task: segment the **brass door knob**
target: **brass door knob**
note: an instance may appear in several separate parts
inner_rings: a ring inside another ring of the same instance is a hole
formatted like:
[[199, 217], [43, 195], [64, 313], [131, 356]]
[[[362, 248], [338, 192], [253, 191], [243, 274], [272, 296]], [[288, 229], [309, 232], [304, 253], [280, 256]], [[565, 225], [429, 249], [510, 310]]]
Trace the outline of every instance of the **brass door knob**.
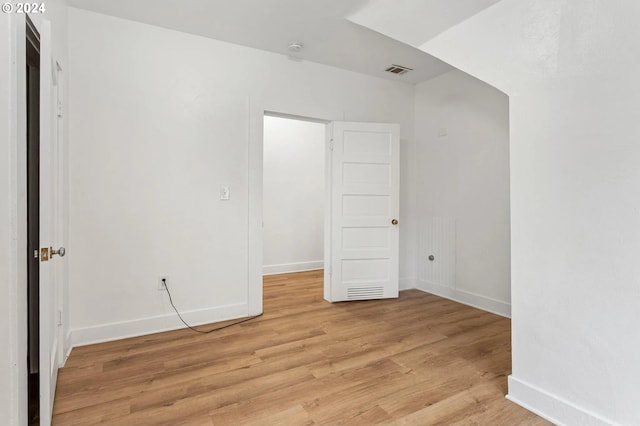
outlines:
[[398, 224], [398, 220], [396, 219], [392, 219], [391, 223], [393, 224], [391, 225], [396, 225]]
[[53, 247], [51, 247], [50, 250], [50, 254], [51, 258], [53, 255], [59, 255], [60, 257], [64, 257], [66, 253], [66, 251], [64, 247], [61, 247], [57, 250], [53, 249]]

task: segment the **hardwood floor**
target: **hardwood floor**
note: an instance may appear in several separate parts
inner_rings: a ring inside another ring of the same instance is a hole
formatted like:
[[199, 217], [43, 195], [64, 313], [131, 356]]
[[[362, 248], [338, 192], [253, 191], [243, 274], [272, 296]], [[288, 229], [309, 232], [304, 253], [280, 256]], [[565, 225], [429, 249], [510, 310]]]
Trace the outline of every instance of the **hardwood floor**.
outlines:
[[75, 348], [64, 368], [60, 370], [54, 409], [53, 425], [238, 425], [383, 424], [545, 425], [549, 423], [505, 399], [507, 376], [510, 372], [510, 320], [415, 290], [401, 292], [399, 299], [330, 304], [322, 299], [322, 270], [264, 277], [264, 315], [257, 319], [207, 335], [182, 330]]

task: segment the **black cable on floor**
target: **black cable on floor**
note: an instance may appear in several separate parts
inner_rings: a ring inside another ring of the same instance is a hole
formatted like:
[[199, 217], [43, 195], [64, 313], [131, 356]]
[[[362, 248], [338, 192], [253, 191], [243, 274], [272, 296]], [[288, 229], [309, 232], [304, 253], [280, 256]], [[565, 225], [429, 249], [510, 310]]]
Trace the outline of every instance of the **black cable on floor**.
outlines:
[[182, 317], [178, 310], [175, 306], [173, 302], [171, 294], [167, 284], [166, 279], [163, 278], [162, 281], [167, 292], [169, 299], [171, 305], [179, 318], [186, 327], [195, 332], [203, 334], [207, 334], [227, 328], [236, 325], [246, 322], [259, 317], [263, 315], [263, 313], [252, 317], [246, 318], [242, 320], [229, 324], [216, 328], [209, 330], [203, 331], [196, 329], [187, 323]]

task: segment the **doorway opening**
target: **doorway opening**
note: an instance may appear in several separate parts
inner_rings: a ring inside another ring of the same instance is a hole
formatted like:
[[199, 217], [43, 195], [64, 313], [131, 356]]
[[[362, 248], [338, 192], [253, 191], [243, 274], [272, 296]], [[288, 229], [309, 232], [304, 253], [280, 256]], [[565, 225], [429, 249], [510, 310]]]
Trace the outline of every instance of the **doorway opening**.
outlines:
[[27, 237], [28, 241], [27, 250], [27, 274], [28, 278], [27, 295], [28, 347], [27, 354], [28, 376], [28, 412], [30, 424], [39, 424], [39, 372], [39, 351], [40, 347], [39, 312], [40, 307], [39, 292], [40, 198], [40, 36], [32, 21], [26, 16], [26, 87], [27, 169]]
[[298, 273], [309, 282], [307, 290], [322, 298], [324, 261], [326, 198], [326, 161], [327, 125], [324, 121], [288, 116], [265, 114], [263, 125], [263, 272], [265, 284], [289, 280], [296, 275], [280, 275]]

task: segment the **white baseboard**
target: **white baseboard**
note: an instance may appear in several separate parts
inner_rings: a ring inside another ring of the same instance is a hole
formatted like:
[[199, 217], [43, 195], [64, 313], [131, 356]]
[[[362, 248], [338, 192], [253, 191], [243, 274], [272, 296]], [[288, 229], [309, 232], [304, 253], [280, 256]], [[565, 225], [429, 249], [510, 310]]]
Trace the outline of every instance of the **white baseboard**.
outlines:
[[323, 259], [318, 261], [313, 261], [292, 263], [271, 265], [263, 265], [263, 275], [270, 275], [286, 273], [298, 272], [314, 270], [323, 269], [324, 267], [324, 263]]
[[402, 278], [400, 279], [399, 280], [399, 291], [413, 289], [417, 288], [417, 279], [415, 278]]
[[511, 317], [511, 304], [484, 296], [450, 287], [424, 280], [419, 280], [416, 284], [415, 288], [458, 302], [499, 315], [509, 318]]
[[559, 397], [518, 379], [511, 375], [508, 378], [508, 394], [506, 398], [515, 403], [557, 425], [569, 425], [596, 426], [613, 425], [615, 423], [575, 405]]
[[[185, 326], [180, 321], [174, 311], [167, 314], [126, 321], [105, 324], [89, 327], [70, 330], [70, 340], [73, 347], [122, 339], [183, 328]], [[181, 312], [182, 317], [191, 325], [200, 325], [240, 318], [248, 315], [248, 307], [246, 303]]]

